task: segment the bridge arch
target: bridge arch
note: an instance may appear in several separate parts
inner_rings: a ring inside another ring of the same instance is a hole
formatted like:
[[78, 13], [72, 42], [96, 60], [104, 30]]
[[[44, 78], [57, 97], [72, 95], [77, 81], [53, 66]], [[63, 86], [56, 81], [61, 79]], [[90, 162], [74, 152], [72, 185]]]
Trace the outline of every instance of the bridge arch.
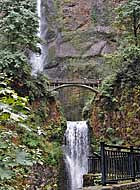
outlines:
[[50, 92], [59, 90], [60, 89], [68, 87], [79, 87], [87, 89], [97, 94], [100, 93], [98, 89], [97, 91], [97, 89], [87, 85], [83, 84], [62, 84], [62, 85], [54, 87], [54, 88], [50, 90]]

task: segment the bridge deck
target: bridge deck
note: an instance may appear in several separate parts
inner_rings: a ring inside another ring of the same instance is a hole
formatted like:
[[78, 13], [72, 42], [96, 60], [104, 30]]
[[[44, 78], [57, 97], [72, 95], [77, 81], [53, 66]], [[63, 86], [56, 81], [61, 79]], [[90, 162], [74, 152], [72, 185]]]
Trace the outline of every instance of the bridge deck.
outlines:
[[66, 84], [77, 84], [81, 85], [79, 84], [83, 85], [82, 84], [87, 85], [91, 86], [89, 85], [95, 85], [95, 87], [98, 83], [99, 84], [97, 80], [95, 83], [95, 80], [63, 80], [65, 81], [61, 80], [51, 80], [50, 83], [50, 85], [57, 85], [55, 86]]
[[54, 80], [50, 81], [50, 86], [49, 84], [50, 91], [57, 90], [67, 87], [80, 87], [88, 89], [96, 93], [99, 93], [98, 88], [99, 83], [97, 80], [95, 83], [95, 80], [73, 80], [75, 81], [69, 80], [64, 80], [66, 81], [58, 80]]

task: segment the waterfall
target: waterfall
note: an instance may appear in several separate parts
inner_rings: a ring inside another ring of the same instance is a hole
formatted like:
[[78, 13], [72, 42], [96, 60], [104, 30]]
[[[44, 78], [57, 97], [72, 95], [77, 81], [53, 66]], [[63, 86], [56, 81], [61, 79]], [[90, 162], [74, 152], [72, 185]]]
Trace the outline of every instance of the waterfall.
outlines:
[[47, 44], [45, 37], [47, 33], [48, 29], [48, 25], [45, 14], [46, 14], [45, 8], [42, 4], [42, 1], [41, 0], [37, 0], [37, 12], [39, 20], [39, 26], [37, 36], [42, 40], [41, 44], [38, 44], [39, 49], [40, 47], [41, 53], [42, 54], [32, 53], [30, 60], [32, 67], [32, 75], [37, 75], [35, 74], [39, 73], [43, 72], [44, 66], [47, 62], [48, 52], [48, 48]]
[[74, 122], [68, 121], [67, 124], [67, 129], [65, 133], [65, 147], [64, 151], [65, 155], [65, 160], [66, 166], [68, 173], [69, 187], [70, 185], [69, 190], [77, 190], [83, 187], [83, 175], [87, 173], [88, 169], [88, 154], [89, 150], [88, 141], [88, 127], [86, 123], [86, 121], [80, 121]]

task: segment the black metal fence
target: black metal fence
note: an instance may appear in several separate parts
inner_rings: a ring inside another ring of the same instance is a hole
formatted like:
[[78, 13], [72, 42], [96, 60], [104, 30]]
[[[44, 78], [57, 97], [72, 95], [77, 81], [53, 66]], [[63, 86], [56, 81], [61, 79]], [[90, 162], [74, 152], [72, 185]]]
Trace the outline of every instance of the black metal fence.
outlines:
[[98, 155], [89, 156], [88, 163], [88, 172], [91, 173], [101, 173], [102, 175], [102, 185], [105, 185], [111, 183], [115, 183], [118, 181], [132, 179], [130, 180], [135, 181], [135, 179], [140, 178], [140, 149], [137, 149], [131, 146], [130, 148], [125, 147], [108, 145], [103, 142], [101, 142], [101, 146], [100, 155], [96, 156]]
[[92, 174], [99, 173], [101, 172], [101, 156], [96, 154], [94, 154], [88, 157], [88, 173], [94, 173]]

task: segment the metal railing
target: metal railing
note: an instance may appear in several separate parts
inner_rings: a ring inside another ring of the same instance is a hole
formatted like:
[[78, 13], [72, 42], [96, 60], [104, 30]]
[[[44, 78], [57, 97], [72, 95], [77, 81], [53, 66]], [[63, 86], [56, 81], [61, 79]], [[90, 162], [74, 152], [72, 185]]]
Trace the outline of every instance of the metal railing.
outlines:
[[103, 142], [101, 142], [101, 145], [100, 156], [94, 156], [96, 155], [90, 156], [89, 155], [88, 164], [88, 172], [91, 173], [101, 173], [102, 175], [102, 185], [105, 185], [111, 183], [116, 183], [117, 181], [126, 180], [130, 180], [135, 181], [135, 179], [140, 178], [140, 149], [135, 148], [132, 146], [129, 148], [120, 146], [116, 146], [108, 145]]
[[90, 155], [88, 158], [88, 173], [94, 173], [92, 174], [99, 173], [101, 172], [101, 156], [100, 156], [96, 154], [92, 154], [94, 155]]

